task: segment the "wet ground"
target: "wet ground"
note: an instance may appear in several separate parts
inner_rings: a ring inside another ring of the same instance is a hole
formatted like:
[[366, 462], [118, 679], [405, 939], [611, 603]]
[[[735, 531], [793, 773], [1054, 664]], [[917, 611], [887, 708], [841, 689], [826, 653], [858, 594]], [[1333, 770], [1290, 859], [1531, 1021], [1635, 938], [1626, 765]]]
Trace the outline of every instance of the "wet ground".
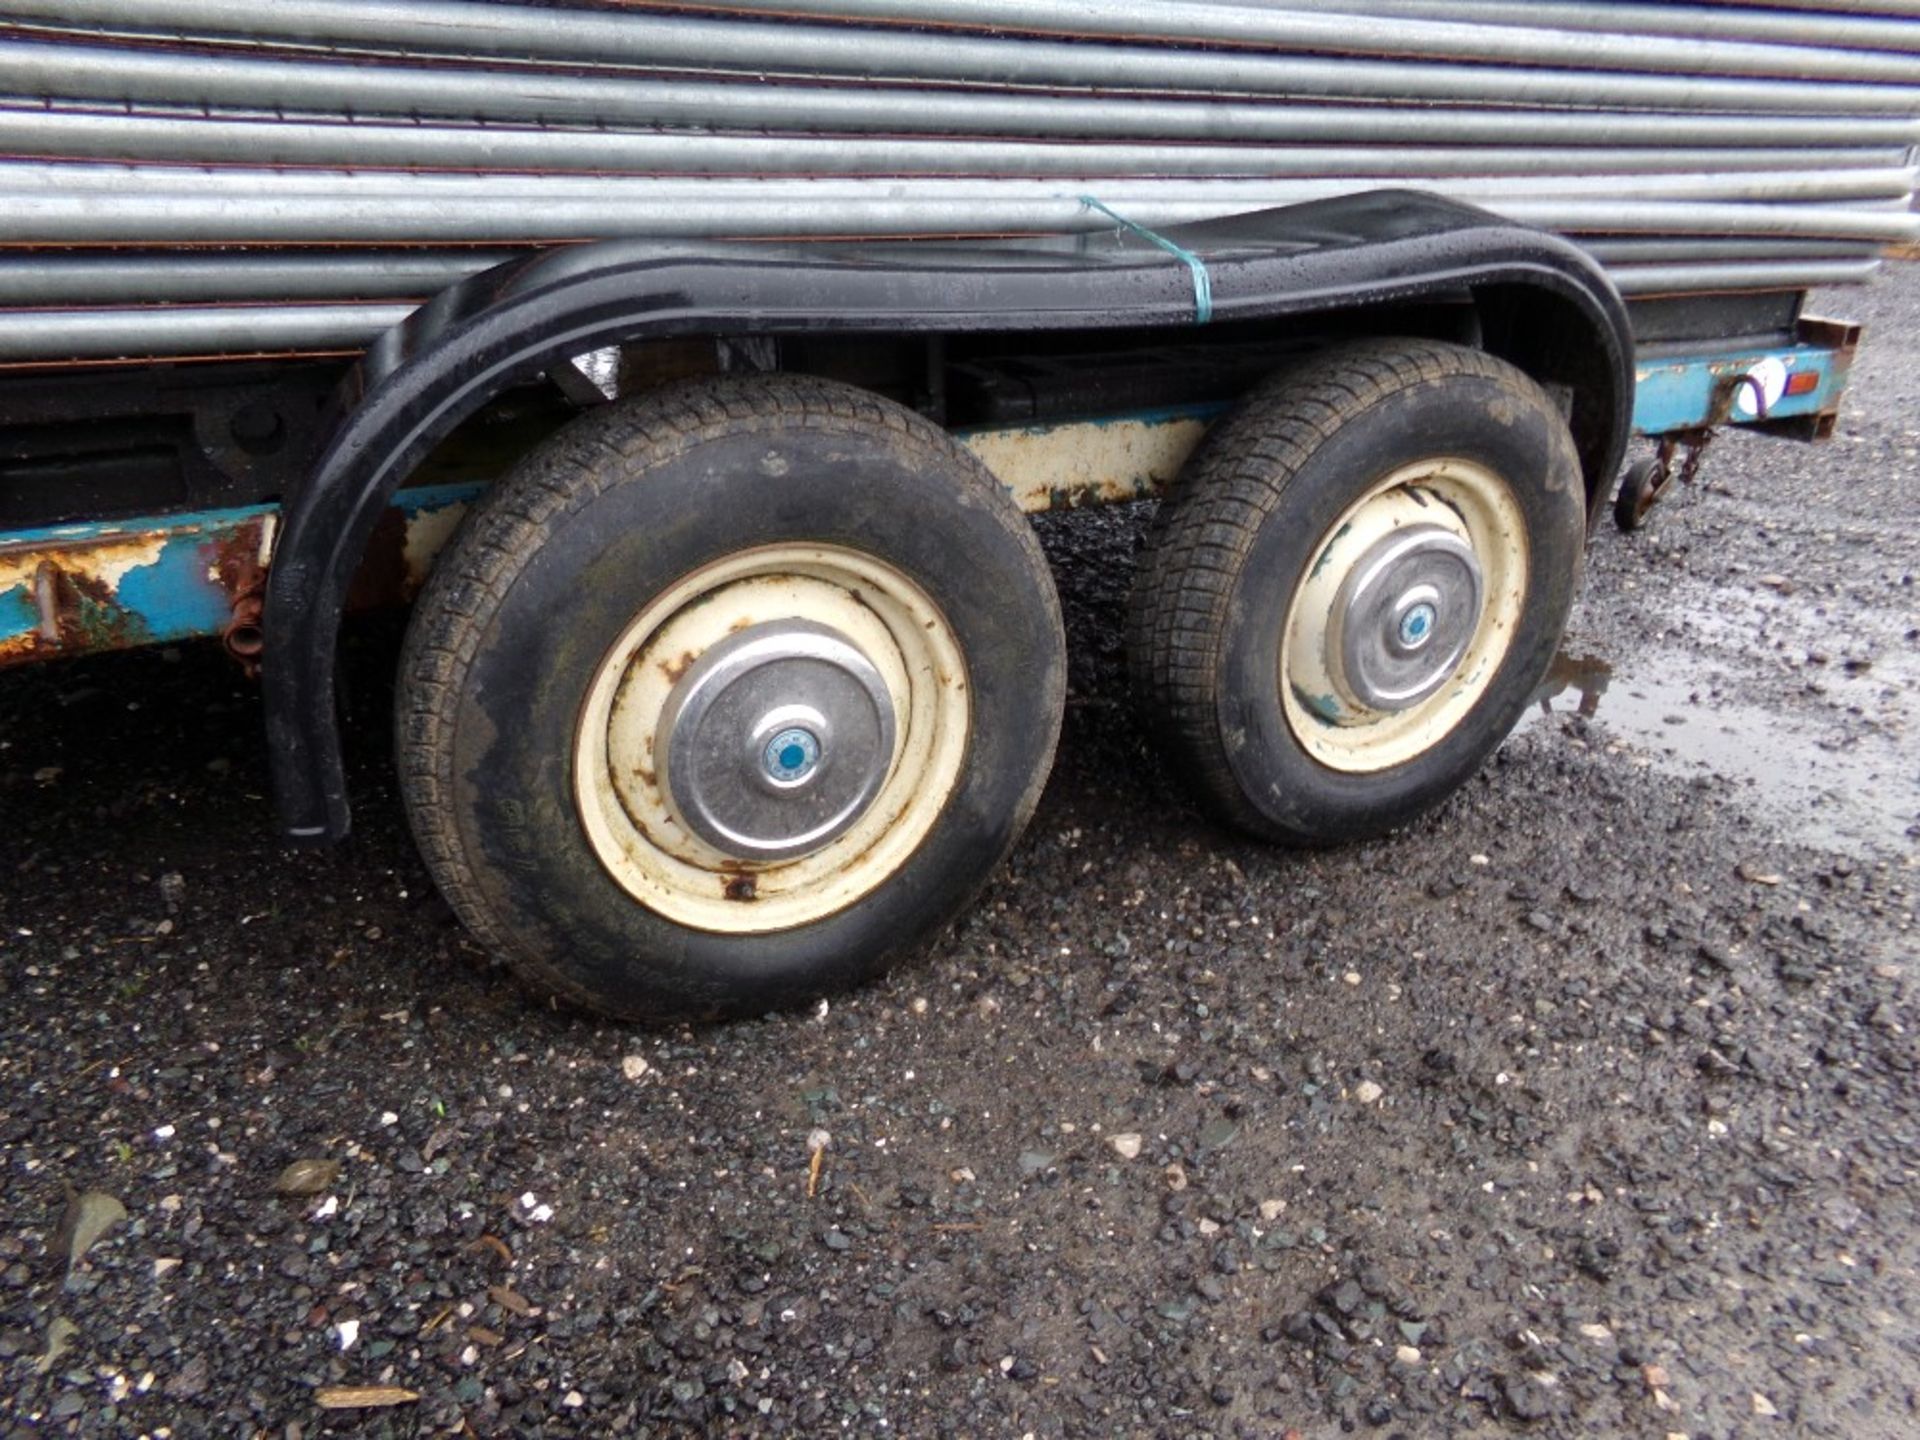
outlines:
[[1841, 438], [1821, 449], [1733, 437], [1639, 537], [1602, 530], [1556, 692], [1454, 803], [1392, 841], [1303, 856], [1249, 845], [1198, 820], [1140, 743], [1123, 702], [1118, 625], [1139, 513], [1082, 514], [1046, 524], [1070, 618], [1075, 687], [1058, 769], [1030, 835], [977, 909], [916, 968], [815, 1012], [699, 1030], [640, 1032], [530, 1005], [465, 940], [408, 847], [382, 723], [391, 635], [363, 628], [350, 664], [360, 834], [338, 853], [285, 856], [269, 840], [255, 696], [211, 649], [133, 655], [0, 677], [0, 1184], [0, 1435], [863, 1434], [1002, 1436], [1562, 1435], [1895, 1437], [1920, 1433], [1920, 1079], [1916, 1079], [1915, 826], [1920, 819], [1920, 270], [1894, 284], [1827, 303], [1872, 325]]

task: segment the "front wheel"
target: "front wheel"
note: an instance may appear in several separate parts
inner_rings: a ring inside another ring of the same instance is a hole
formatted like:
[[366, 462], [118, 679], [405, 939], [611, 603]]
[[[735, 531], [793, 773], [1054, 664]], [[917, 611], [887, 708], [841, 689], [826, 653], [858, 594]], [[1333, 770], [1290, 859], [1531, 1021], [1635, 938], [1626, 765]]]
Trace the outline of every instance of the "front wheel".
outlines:
[[1632, 533], [1640, 528], [1665, 490], [1669, 478], [1657, 460], [1643, 459], [1628, 467], [1624, 473], [1614, 502], [1613, 515], [1617, 528], [1624, 533]]
[[1064, 701], [1064, 645], [1053, 583], [1030, 527], [993, 476], [937, 427], [882, 399], [830, 382], [776, 375], [701, 382], [590, 413], [558, 433], [501, 482], [439, 562], [416, 610], [403, 659], [399, 746], [408, 816], [437, 882], [467, 925], [536, 988], [618, 1017], [714, 1015], [786, 1005], [878, 973], [957, 912], [998, 865], [1033, 809], [1049, 768]]
[[1525, 374], [1482, 353], [1435, 341], [1361, 343], [1326, 352], [1257, 389], [1203, 443], [1163, 505], [1134, 592], [1129, 661], [1144, 713], [1208, 808], [1262, 838], [1321, 844], [1378, 835], [1432, 807], [1470, 777], [1518, 719], [1553, 656], [1579, 580], [1584, 532], [1584, 488], [1573, 441], [1557, 409]]

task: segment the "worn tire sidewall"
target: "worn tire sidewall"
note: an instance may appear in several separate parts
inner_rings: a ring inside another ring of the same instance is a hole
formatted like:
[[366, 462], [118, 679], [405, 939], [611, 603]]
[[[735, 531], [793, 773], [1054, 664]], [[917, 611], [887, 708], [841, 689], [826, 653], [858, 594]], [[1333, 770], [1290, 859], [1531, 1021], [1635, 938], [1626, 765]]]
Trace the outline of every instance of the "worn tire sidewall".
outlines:
[[[625, 473], [555, 521], [490, 618], [458, 700], [453, 773], [457, 822], [469, 851], [485, 855], [480, 884], [494, 932], [570, 979], [599, 1009], [636, 1018], [783, 1006], [878, 973], [964, 905], [1004, 855], [1029, 815], [1050, 764], [1062, 708], [1064, 661], [1058, 608], [1036, 540], [1011, 502], [979, 490], [991, 477], [963, 473], [971, 457], [873, 427], [827, 425], [813, 415], [806, 426], [756, 423]], [[940, 607], [967, 660], [973, 708], [968, 749], [955, 790], [926, 838], [895, 874], [850, 907], [799, 928], [754, 935], [723, 935], [685, 927], [647, 910], [612, 878], [586, 839], [572, 783], [576, 719], [599, 663], [636, 614], [663, 590], [704, 564], [755, 545], [796, 541], [836, 544], [874, 554], [909, 575]]]
[[[1566, 425], [1538, 391], [1479, 375], [1453, 375], [1397, 390], [1342, 424], [1286, 479], [1273, 510], [1259, 526], [1230, 598], [1223, 632], [1220, 724], [1229, 765], [1249, 802], [1288, 839], [1329, 842], [1368, 837], [1405, 822], [1442, 801], [1480, 766], [1518, 720], [1553, 657], [1580, 581], [1584, 540], [1584, 485]], [[1316, 761], [1291, 731], [1277, 691], [1279, 646], [1295, 587], [1340, 517], [1368, 488], [1402, 466], [1441, 456], [1476, 462], [1505, 479], [1524, 518], [1528, 539], [1527, 595], [1513, 642], [1482, 697], [1441, 741], [1407, 763], [1371, 773], [1339, 772]]]

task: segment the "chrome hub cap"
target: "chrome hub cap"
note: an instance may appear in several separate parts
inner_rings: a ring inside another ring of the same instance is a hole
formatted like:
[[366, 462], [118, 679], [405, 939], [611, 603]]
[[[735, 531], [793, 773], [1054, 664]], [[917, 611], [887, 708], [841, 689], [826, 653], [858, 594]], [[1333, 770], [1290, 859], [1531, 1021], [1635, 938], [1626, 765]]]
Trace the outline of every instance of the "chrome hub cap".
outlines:
[[1476, 629], [1481, 605], [1482, 576], [1471, 547], [1448, 527], [1415, 523], [1381, 539], [1347, 574], [1336, 604], [1337, 658], [1336, 683], [1355, 704], [1386, 713], [1406, 710], [1437, 690], [1455, 670]]
[[1278, 676], [1284, 713], [1294, 736], [1317, 761], [1335, 770], [1365, 774], [1405, 763], [1442, 740], [1478, 702], [1506, 656], [1525, 604], [1527, 559], [1525, 520], [1506, 481], [1483, 466], [1459, 459], [1433, 459], [1394, 471], [1368, 490], [1323, 537], [1307, 575], [1296, 588], [1282, 636]]
[[742, 860], [778, 860], [807, 854], [845, 833], [872, 801], [886, 777], [895, 748], [895, 714], [884, 676], [852, 642], [823, 624], [784, 619], [752, 626], [711, 647], [676, 683], [661, 714], [653, 750], [664, 759], [670, 804], [683, 825], [720, 851]]
[[573, 758], [574, 793], [582, 830], [606, 872], [641, 904], [681, 924], [724, 934], [764, 933], [811, 923], [843, 909], [884, 884], [925, 840], [960, 780], [969, 743], [971, 701], [965, 657], [941, 610], [910, 577], [874, 556], [845, 547], [797, 543], [752, 547], [699, 568], [649, 602], [603, 654], [580, 711]]

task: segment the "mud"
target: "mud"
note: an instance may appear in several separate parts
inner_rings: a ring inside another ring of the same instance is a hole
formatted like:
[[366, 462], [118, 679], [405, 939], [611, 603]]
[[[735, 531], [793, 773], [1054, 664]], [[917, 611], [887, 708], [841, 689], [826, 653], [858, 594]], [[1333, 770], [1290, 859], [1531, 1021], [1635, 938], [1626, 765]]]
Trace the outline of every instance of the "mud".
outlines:
[[[1920, 1430], [1920, 1084], [1916, 1083], [1915, 868], [1920, 272], [1823, 307], [1870, 322], [1842, 437], [1821, 449], [1732, 437], [1639, 536], [1599, 533], [1556, 692], [1453, 803], [1390, 841], [1304, 855], [1263, 849], [1201, 822], [1146, 747], [1125, 703], [1120, 621], [1142, 510], [1082, 511], [1041, 521], [1070, 626], [1072, 694], [1058, 768], [1027, 839], [977, 908], [917, 966], [817, 1011], [705, 1029], [639, 1032], [528, 1004], [457, 929], [408, 844], [389, 775], [390, 627], [357, 626], [346, 667], [358, 835], [339, 852], [283, 855], [269, 835], [256, 694], [212, 645], [29, 668], [0, 677], [0, 1184], [0, 1435], [814, 1434], [961, 1436], [1911, 1435]], [[58, 1232], [73, 1193], [113, 1195], [128, 1214], [67, 1270]], [[294, 1161], [325, 1177], [315, 1195], [278, 1189]]]

